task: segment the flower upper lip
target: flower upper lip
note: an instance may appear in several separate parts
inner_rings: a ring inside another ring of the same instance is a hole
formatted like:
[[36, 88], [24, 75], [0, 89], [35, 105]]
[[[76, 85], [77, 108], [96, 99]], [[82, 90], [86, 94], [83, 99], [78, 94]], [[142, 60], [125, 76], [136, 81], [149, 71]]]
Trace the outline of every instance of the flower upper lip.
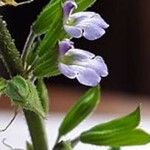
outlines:
[[70, 14], [72, 13], [75, 8], [77, 8], [77, 5], [75, 1], [73, 0], [68, 0], [64, 3], [63, 7], [64, 19], [65, 20], [67, 20], [68, 19]]

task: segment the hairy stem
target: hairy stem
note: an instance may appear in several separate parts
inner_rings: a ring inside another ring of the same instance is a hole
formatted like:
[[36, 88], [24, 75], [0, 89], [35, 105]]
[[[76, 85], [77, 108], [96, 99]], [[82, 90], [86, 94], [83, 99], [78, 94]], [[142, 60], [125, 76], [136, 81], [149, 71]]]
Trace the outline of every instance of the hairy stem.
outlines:
[[74, 147], [78, 144], [80, 140], [80, 136], [77, 137], [71, 141], [72, 148], [73, 147]]
[[54, 150], [56, 145], [58, 144], [61, 137], [62, 136], [58, 135], [55, 142], [53, 149]]
[[[24, 73], [23, 65], [21, 59], [20, 60], [20, 55], [16, 48], [16, 47], [7, 28], [5, 20], [4, 22], [1, 16], [0, 17], [0, 55], [3, 59], [3, 62], [6, 64], [10, 74], [11, 74], [10, 79], [12, 76], [19, 75], [23, 75]], [[31, 137], [34, 150], [48, 150], [46, 136], [43, 123], [43, 119], [35, 113], [28, 110], [23, 110], [25, 115], [26, 120], [27, 122]], [[26, 43], [24, 50], [24, 60], [25, 60], [27, 53], [26, 51], [29, 47], [30, 49], [31, 44], [33, 41], [33, 33], [29, 36], [31, 36]], [[25, 78], [27, 78], [26, 75]]]
[[24, 112], [28, 126], [30, 133], [31, 137], [34, 150], [48, 150], [47, 139], [45, 133], [45, 129], [43, 123], [43, 119], [38, 116], [40, 115], [38, 115], [33, 112], [26, 110], [24, 110]]
[[28, 54], [29, 51], [34, 41], [36, 36], [35, 35], [32, 30], [31, 28], [25, 44], [23, 50], [21, 58], [22, 57], [23, 66], [25, 66], [26, 61]]

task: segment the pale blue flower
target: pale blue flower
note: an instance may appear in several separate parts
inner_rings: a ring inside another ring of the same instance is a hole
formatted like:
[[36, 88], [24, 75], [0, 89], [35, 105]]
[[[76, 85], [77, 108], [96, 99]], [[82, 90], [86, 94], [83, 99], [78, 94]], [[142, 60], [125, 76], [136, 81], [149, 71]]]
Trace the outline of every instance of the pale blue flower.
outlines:
[[64, 18], [64, 29], [70, 36], [75, 38], [79, 38], [83, 36], [87, 39], [90, 40], [95, 40], [99, 38], [105, 34], [105, 29], [108, 28], [109, 25], [104, 21], [100, 15], [94, 12], [90, 12], [88, 11], [84, 12], [72, 13], [73, 11], [77, 6], [74, 0], [67, 0], [64, 4], [63, 8]]
[[98, 56], [95, 56], [93, 53], [79, 49], [74, 48], [73, 44], [74, 43], [68, 40], [64, 40], [64, 41], [59, 42], [59, 51], [60, 55], [59, 60], [59, 69], [62, 74], [71, 79], [75, 79], [75, 78], [82, 84], [88, 86], [95, 86], [99, 84], [101, 80], [101, 77], [106, 77], [108, 74], [108, 70], [106, 65], [102, 57]]

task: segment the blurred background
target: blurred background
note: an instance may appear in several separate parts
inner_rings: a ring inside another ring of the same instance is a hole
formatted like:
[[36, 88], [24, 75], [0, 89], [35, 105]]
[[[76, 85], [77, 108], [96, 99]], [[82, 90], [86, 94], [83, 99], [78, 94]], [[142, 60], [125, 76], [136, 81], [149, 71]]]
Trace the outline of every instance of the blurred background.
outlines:
[[[150, 73], [149, 69], [150, 63], [150, 27], [150, 17], [149, 13], [150, 1], [148, 0], [97, 0], [94, 6], [88, 10], [93, 11], [101, 14], [101, 15], [110, 26], [107, 30], [105, 35], [100, 39], [96, 41], [92, 42], [83, 39], [77, 40], [73, 40], [76, 42], [76, 46], [90, 51], [102, 56], [105, 60], [108, 66], [109, 70], [109, 76], [102, 80], [101, 84], [103, 92], [103, 101], [110, 103], [114, 103], [107, 106], [114, 106], [116, 111], [116, 104], [121, 105], [129, 103], [143, 103], [143, 100], [146, 104], [149, 100], [150, 92]], [[31, 23], [35, 20], [37, 15], [43, 7], [50, 0], [34, 0], [34, 2], [28, 5], [21, 6], [16, 8], [7, 6], [8, 7], [1, 8], [0, 12], [4, 17], [8, 24], [8, 27], [14, 39], [15, 39], [17, 48], [21, 51], [23, 47], [25, 41], [28, 34]], [[86, 88], [78, 83], [76, 80], [70, 80], [62, 76], [58, 76], [58, 77], [46, 80], [47, 85], [51, 91], [50, 95], [55, 97], [55, 100], [52, 100], [52, 107], [54, 104], [53, 110], [65, 110], [66, 106], [70, 106]], [[0, 69], [0, 74], [5, 74], [5, 70]], [[3, 101], [1, 105], [5, 105]], [[63, 98], [66, 102], [64, 104]], [[110, 107], [108, 110], [112, 110]], [[66, 97], [64, 96], [66, 93]], [[64, 109], [60, 108], [64, 107]]]
[[[101, 81], [102, 93], [102, 98], [101, 105], [99, 105], [94, 117], [80, 126], [78, 130], [79, 132], [83, 129], [88, 128], [88, 127], [115, 117], [126, 114], [134, 110], [136, 106], [141, 104], [142, 110], [142, 127], [144, 127], [150, 131], [149, 125], [150, 123], [149, 119], [150, 113], [149, 109], [150, 105], [150, 27], [150, 0], [98, 0], [88, 11], [94, 11], [101, 14], [101, 15], [110, 26], [105, 35], [101, 39], [91, 42], [84, 39], [74, 40], [77, 47], [90, 51], [98, 55], [101, 55], [105, 60], [109, 69], [109, 76]], [[58, 77], [47, 79], [46, 82], [49, 92], [50, 102], [50, 112], [52, 112], [47, 121], [48, 133], [54, 136], [60, 121], [63, 118], [64, 114], [83, 93], [88, 88], [81, 85], [75, 80], [70, 80], [62, 76], [58, 76]], [[0, 12], [4, 17], [8, 24], [8, 27], [15, 41], [17, 48], [21, 51], [22, 49], [29, 31], [31, 23], [35, 20], [41, 9], [47, 4], [49, 0], [34, 0], [34, 2], [28, 5], [20, 6], [16, 8], [8, 6], [6, 7], [0, 8]], [[8, 141], [13, 146], [15, 142], [18, 147], [24, 145], [26, 137], [29, 138], [29, 134], [27, 133], [27, 129], [24, 118], [19, 115], [10, 129], [0, 136], [0, 142], [4, 136], [7, 137]], [[0, 127], [5, 126], [11, 118], [13, 111], [9, 112], [8, 110], [12, 109], [10, 102], [6, 97], [0, 97]], [[0, 75], [6, 75], [6, 70], [2, 68], [2, 63], [0, 60]], [[2, 150], [7, 148], [1, 143], [0, 143]], [[95, 148], [87, 147], [82, 149], [90, 150]], [[51, 130], [51, 126], [53, 126], [54, 130]], [[18, 138], [17, 142], [14, 137]], [[147, 150], [150, 148], [148, 144]], [[142, 148], [146, 150], [146, 146]], [[134, 149], [138, 150], [138, 148]]]

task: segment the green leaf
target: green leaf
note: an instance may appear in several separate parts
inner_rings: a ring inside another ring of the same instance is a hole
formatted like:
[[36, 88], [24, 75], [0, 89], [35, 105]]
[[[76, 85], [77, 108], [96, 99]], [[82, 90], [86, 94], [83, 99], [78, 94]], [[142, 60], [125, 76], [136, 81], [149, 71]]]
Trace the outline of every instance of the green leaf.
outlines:
[[35, 76], [40, 77], [48, 77], [55, 76], [59, 74], [58, 65], [58, 51], [56, 47], [57, 42], [59, 41], [64, 34], [63, 30], [62, 29], [62, 19], [61, 12], [59, 9], [59, 15], [55, 15], [55, 19], [54, 20], [49, 28], [48, 32], [46, 34], [40, 44], [37, 50], [38, 52], [38, 61], [37, 61], [33, 71]]
[[106, 123], [101, 124], [94, 127], [89, 130], [82, 133], [80, 139], [83, 143], [87, 143], [97, 145], [109, 146], [116, 147], [134, 145], [141, 145], [150, 142], [150, 135], [143, 131], [139, 129], [134, 129], [139, 125], [140, 121], [140, 108], [138, 107], [137, 109], [128, 115], [111, 121]]
[[72, 130], [73, 129], [89, 115], [97, 105], [100, 99], [100, 94], [99, 90], [100, 91], [99, 87], [94, 87], [90, 89], [78, 100], [78, 101], [70, 110], [67, 114], [62, 122], [60, 127], [59, 130], [59, 135], [61, 136], [66, 134]]
[[48, 91], [44, 82], [43, 79], [38, 79], [36, 83], [36, 85], [38, 93], [41, 103], [43, 107], [43, 109], [46, 115], [48, 113], [49, 109], [49, 102]]
[[97, 0], [76, 0], [78, 7], [75, 11], [77, 12], [86, 10], [88, 8], [92, 6], [96, 1]]
[[61, 41], [61, 38], [64, 33], [62, 29], [62, 23], [60, 19], [61, 17], [59, 16], [57, 17], [56, 18], [56, 19], [50, 27], [48, 31], [41, 42], [41, 43], [38, 48], [39, 56], [40, 57], [46, 53], [47, 52], [55, 51], [54, 50], [56, 46], [56, 44], [60, 39]]
[[49, 29], [50, 25], [54, 22], [55, 18], [56, 15], [57, 17], [57, 14], [60, 10], [61, 0], [55, 0], [55, 2], [51, 3], [51, 2], [47, 4], [47, 5], [40, 14], [37, 19], [33, 24], [32, 28], [35, 34], [40, 34], [44, 33]]
[[37, 77], [41, 78], [42, 77], [50, 77], [55, 76], [61, 73], [59, 72], [58, 67], [58, 59], [57, 52], [55, 51], [50, 51], [52, 52], [48, 52], [39, 59], [35, 67], [34, 66], [33, 74]]
[[14, 102], [23, 103], [25, 103], [23, 102], [27, 100], [24, 100], [28, 97], [29, 93], [29, 88], [27, 83], [25, 79], [20, 76], [15, 76], [17, 77], [12, 78], [12, 80], [9, 80], [8, 83], [6, 90], [6, 95], [10, 96], [10, 98], [12, 98]]
[[7, 86], [7, 82], [4, 78], [0, 78], [0, 95], [3, 94]]
[[100, 132], [120, 132], [118, 133], [122, 132], [126, 132], [135, 128], [139, 125], [140, 121], [140, 110], [139, 106], [136, 110], [129, 114], [123, 117], [110, 121], [106, 123], [103, 123], [94, 127], [87, 131], [88, 132], [96, 131], [97, 133], [97, 131]]
[[43, 117], [45, 117], [45, 113], [42, 106], [41, 102], [39, 98], [38, 93], [35, 86], [30, 81], [26, 80], [23, 77], [19, 76], [15, 76], [17, 77], [13, 77], [8, 83], [5, 93], [8, 97], [9, 96], [13, 103], [17, 105], [22, 107], [23, 108], [34, 112]]
[[142, 145], [146, 144], [150, 142], [150, 134], [149, 134], [144, 131], [140, 129], [134, 129], [136, 130], [132, 130], [125, 132], [104, 132], [98, 132], [94, 131], [83, 133], [80, 138], [81, 142], [96, 145], [107, 146], [116, 147], [125, 146]]
[[40, 44], [41, 41], [39, 37], [38, 40], [35, 42], [33, 44], [30, 50], [29, 51], [28, 55], [27, 56], [27, 62], [28, 66], [32, 66], [32, 69], [34, 65], [35, 67], [38, 57], [38, 53], [37, 49]]

